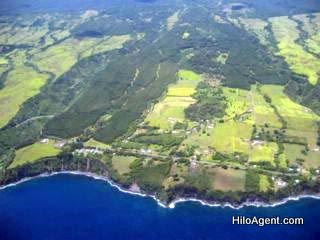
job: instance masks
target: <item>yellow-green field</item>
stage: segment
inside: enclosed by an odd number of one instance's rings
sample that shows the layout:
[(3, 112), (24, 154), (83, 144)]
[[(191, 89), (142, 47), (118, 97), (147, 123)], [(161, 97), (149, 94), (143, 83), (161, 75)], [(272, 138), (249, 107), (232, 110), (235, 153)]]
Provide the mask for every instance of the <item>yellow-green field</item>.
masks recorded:
[(149, 125), (154, 127), (158, 127), (165, 130), (171, 129), (173, 125), (177, 122), (183, 122), (185, 118), (185, 116), (184, 109), (185, 109), (196, 101), (190, 97), (166, 97), (166, 98), (155, 105), (152, 111), (147, 117), (145, 121), (149, 123)]
[(4, 57), (0, 57), (0, 65), (4, 65), (8, 64), (8, 60), (5, 58)]
[(9, 168), (14, 168), (21, 165), (28, 163), (32, 163), (43, 158), (48, 157), (56, 156), (60, 151), (60, 149), (59, 149), (54, 146), (54, 142), (50, 140), (48, 143), (44, 143), (38, 142), (20, 149), (16, 150), (15, 155), (15, 157)]
[(211, 137), (212, 137), (212, 147), (217, 151), (225, 153), (233, 153), (235, 152), (246, 153), (248, 154), (250, 150), (250, 139), (252, 130), (252, 126), (248, 124), (244, 123), (236, 122), (232, 120), (224, 123), (218, 123), (213, 129)]
[(92, 147), (96, 148), (105, 149), (111, 146), (109, 146), (109, 145), (95, 140), (91, 138), (92, 139), (90, 139), (86, 142), (84, 144), (85, 147)]
[[(295, 117), (299, 119), (299, 118), (316, 120), (320, 118), (319, 117), (306, 107), (294, 102), (283, 92), (284, 88), (283, 86), (275, 85), (263, 85), (261, 88), (262, 93), (266, 94), (271, 98), (272, 102), (277, 108), (282, 116), (287, 117)], [(301, 127), (301, 124), (297, 124), (291, 123), (293, 128)], [(292, 121), (294, 121), (293, 118)]]
[(224, 96), (225, 96), (227, 100), (227, 104), (226, 113), (224, 117), (224, 121), (228, 120), (245, 113), (249, 111), (250, 109), (250, 96), (249, 91), (240, 89), (237, 89), (225, 87), (223, 89)]
[(19, 65), (12, 71), (8, 75), (4, 88), (0, 90), (0, 127), (3, 127), (18, 111), (22, 103), (39, 92), (40, 88), (47, 82), (48, 76), (44, 74), (40, 74), (36, 72), (31, 68), (23, 65)]
[(129, 167), (132, 162), (136, 159), (136, 157), (130, 156), (113, 156), (112, 159), (112, 164), (114, 169), (118, 171), (118, 173), (122, 175), (122, 174), (127, 173), (131, 170), (130, 169)]
[[(17, 26), (7, 26), (8, 30), (1, 33), (0, 44), (21, 44), (36, 45), (41, 37), (43, 37), (48, 31), (48, 24), (46, 24), (40, 28), (30, 27), (32, 26), (27, 26), (29, 22), (24, 22), (25, 27)], [(29, 24), (31, 25), (31, 21)]]
[(311, 84), (315, 85), (319, 78), (318, 72), (320, 68), (320, 60), (310, 53), (304, 50), (303, 47), (295, 42), (299, 37), (299, 31), (297, 28), (297, 23), (286, 16), (278, 17), (270, 18), (270, 22), (272, 23), (272, 30), (277, 41), (279, 50), (279, 55), (283, 56), (286, 61), (294, 72), (307, 76)]
[(105, 37), (101, 39), (91, 38), (84, 38), (80, 40), (79, 39), (69, 38), (61, 43), (48, 48), (46, 51), (41, 51), (34, 54), (33, 60), (38, 66), (41, 70), (48, 71), (54, 73), (56, 77), (58, 77), (71, 68), (79, 59), (93, 55), (102, 52), (110, 51), (110, 50), (122, 48), (123, 44), (130, 39), (130, 35), (120, 35), (122, 36)]
[(228, 88), (224, 88), (224, 94), (227, 99), (227, 106), (225, 120), (233, 118), (237, 116), (243, 115), (240, 121), (250, 124), (262, 125), (267, 124), (270, 126), (281, 127), (281, 124), (273, 109), (270, 106), (265, 100), (261, 94), (257, 91), (257, 87), (253, 84), (250, 91), (245, 90)]
[[(38, 50), (36, 48), (31, 50), (32, 54), (31, 61), (38, 66), (40, 70), (54, 73), (56, 78), (70, 69), (79, 59), (102, 52), (108, 51), (114, 49), (122, 48), (123, 43), (131, 39), (129, 35), (118, 36), (107, 37), (98, 40), (93, 38), (85, 38), (81, 40), (70, 38), (61, 43), (48, 48), (46, 51)], [(0, 127), (4, 126), (18, 111), (21, 105), (29, 98), (37, 94), (47, 81), (49, 76), (45, 74), (40, 74), (30, 67), (25, 66), (27, 60), (25, 51), (21, 50), (17, 51), (14, 51), (7, 56), (11, 58), (14, 65), (14, 69), (8, 73), (4, 88), (0, 90)], [(1, 64), (7, 63), (5, 58), (1, 58)]]
[(264, 98), (257, 90), (257, 86), (253, 85), (252, 85), (250, 94), (251, 98), (251, 104), (253, 112), (252, 113), (253, 121), (256, 125), (260, 126), (264, 126), (266, 124), (271, 127), (277, 128), (281, 128), (282, 126), (278, 116), (275, 113), (273, 108), (266, 102)]
[(183, 69), (178, 72), (178, 76), (180, 80), (198, 81), (202, 80), (201, 79), (201, 76), (198, 74), (190, 70), (187, 70)]
[(245, 187), (245, 180), (246, 174), (245, 176), (245, 171), (240, 170), (228, 169), (217, 168), (213, 170), (212, 169), (213, 179), (213, 189), (227, 191), (243, 191)]
[(257, 163), (262, 161), (269, 162), (274, 166), (275, 166), (274, 157), (275, 159), (275, 154), (277, 153), (278, 149), (278, 147), (276, 143), (270, 142), (263, 142), (263, 143), (252, 146), (251, 149), (249, 160), (250, 162), (254, 163), (256, 162)]
[(290, 164), (298, 164), (297, 159), (302, 159), (303, 161), (302, 165), (308, 168), (318, 168), (320, 165), (320, 151), (315, 151), (311, 150), (305, 154), (304, 155), (303, 150), (305, 150), (305, 147), (300, 145), (294, 144), (285, 144), (285, 156), (289, 161)]
[(304, 31), (306, 31), (308, 35), (308, 39), (305, 40), (305, 43), (308, 48), (308, 50), (316, 54), (320, 54), (320, 13), (312, 13), (313, 17), (312, 18), (308, 17), (310, 16), (305, 14), (297, 15), (293, 16), (293, 19), (298, 20), (296, 21), (302, 22), (303, 26), (302, 26)]
[(183, 144), (197, 146), (201, 148), (214, 148), (216, 151), (224, 153), (232, 153), (237, 152), (242, 153), (249, 154), (250, 148), (250, 139), (252, 130), (252, 126), (248, 124), (236, 122), (232, 120), (222, 123), (216, 123), (213, 128), (207, 128), (207, 133), (199, 132), (192, 132), (183, 142)]
[(270, 189), (271, 186), (268, 176), (261, 174), (259, 174), (259, 189), (261, 192), (265, 192)]
[(184, 110), (196, 101), (191, 97), (195, 91), (197, 84), (201, 81), (201, 77), (197, 74), (191, 71), (187, 70), (180, 70), (178, 73), (179, 80), (176, 83), (169, 86), (166, 96), (160, 102), (156, 104), (146, 118), (145, 121), (149, 123), (150, 126), (158, 127), (165, 130), (171, 129), (173, 125), (177, 122), (183, 122), (185, 119), (185, 115)]
[(189, 97), (193, 94), (195, 93), (195, 89), (197, 85), (199, 82), (199, 80), (195, 80), (185, 79), (182, 78), (175, 84), (170, 85), (168, 89), (167, 96), (178, 97)]
[(303, 137), (307, 139), (309, 145), (312, 149), (316, 148), (317, 128), (316, 122), (320, 120), (320, 117), (314, 113), (309, 109), (299, 104), (292, 101), (283, 91), (284, 86), (272, 85), (264, 85), (261, 87), (261, 91), (269, 96), (281, 115), (287, 122), (288, 127), (287, 134), (292, 136)]
[(279, 167), (282, 169), (286, 169), (288, 168), (288, 164), (289, 162), (287, 158), (285, 153), (281, 153), (281, 155), (280, 153), (278, 157), (279, 163)]

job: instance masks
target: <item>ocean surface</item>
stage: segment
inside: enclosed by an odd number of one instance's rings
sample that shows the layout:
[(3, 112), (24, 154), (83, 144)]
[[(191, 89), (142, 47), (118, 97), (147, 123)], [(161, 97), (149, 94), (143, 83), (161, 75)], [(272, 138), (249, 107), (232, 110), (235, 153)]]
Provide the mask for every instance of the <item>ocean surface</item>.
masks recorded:
[[(149, 240), (156, 239), (166, 240), (175, 239), (216, 239), (220, 240), (245, 239), (278, 239), (285, 240), (320, 239), (320, 200), (312, 199), (304, 199), (297, 201), (290, 201), (285, 204), (275, 207), (245, 207), (237, 210), (227, 207), (208, 207), (196, 202), (187, 202), (179, 203), (172, 209), (159, 206), (156, 201), (149, 197), (142, 197), (121, 192), (104, 181), (79, 175), (60, 174), (47, 177), (43, 177), (24, 182), (17, 185), (0, 190), (0, 240), (28, 239), (32, 240), (57, 239), (61, 240), (82, 239), (90, 240), (101, 239), (118, 239), (124, 240), (145, 239)], [(287, 217), (304, 217), (304, 225), (276, 225), (261, 227), (254, 225), (232, 225), (232, 216), (239, 215), (249, 217), (255, 216), (260, 217), (270, 217), (274, 216)]]

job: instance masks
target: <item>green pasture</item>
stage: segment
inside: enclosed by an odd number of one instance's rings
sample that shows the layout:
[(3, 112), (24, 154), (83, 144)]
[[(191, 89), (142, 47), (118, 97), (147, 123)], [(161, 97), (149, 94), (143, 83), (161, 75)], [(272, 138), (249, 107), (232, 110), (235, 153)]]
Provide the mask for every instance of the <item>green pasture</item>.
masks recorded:
[(130, 165), (136, 158), (137, 157), (129, 156), (113, 156), (112, 159), (112, 164), (114, 169), (118, 171), (118, 173), (122, 175), (123, 174), (130, 172)]
[(14, 168), (28, 163), (32, 163), (43, 158), (48, 157), (56, 156), (60, 151), (60, 149), (56, 148), (54, 145), (54, 141), (50, 140), (48, 143), (44, 143), (38, 142), (28, 146), (22, 148), (15, 151), (15, 157), (9, 168)]
[(47, 74), (40, 74), (36, 72), (31, 68), (23, 65), (15, 66), (15, 69), (10, 72), (7, 77), (4, 88), (0, 89), (0, 127), (3, 127), (17, 113), (21, 105), (29, 98), (33, 96), (39, 92), (41, 87), (45, 84), (48, 78)]
[(279, 50), (279, 55), (283, 56), (289, 65), (292, 70), (298, 74), (304, 75), (308, 77), (310, 83), (314, 85), (316, 84), (319, 78), (318, 72), (320, 68), (320, 60), (312, 54), (304, 50), (303, 46), (299, 45), (296, 41), (299, 37), (300, 32), (297, 28), (297, 23), (286, 16), (281, 17), (274, 17), (269, 19), (272, 24), (272, 30), (276, 39)]
[(209, 173), (212, 177), (213, 181), (212, 185), (213, 189), (217, 190), (226, 191), (243, 191), (245, 187), (245, 178), (246, 176), (245, 171), (240, 170), (230, 169), (215, 168)]

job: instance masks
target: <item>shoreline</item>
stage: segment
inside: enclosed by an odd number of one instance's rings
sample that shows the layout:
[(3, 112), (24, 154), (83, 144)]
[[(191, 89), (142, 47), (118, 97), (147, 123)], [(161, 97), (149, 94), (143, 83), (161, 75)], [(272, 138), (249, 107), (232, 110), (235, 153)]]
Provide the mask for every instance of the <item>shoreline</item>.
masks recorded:
[(180, 198), (173, 201), (166, 205), (162, 202), (154, 195), (141, 192), (134, 192), (129, 190), (122, 187), (118, 184), (109, 179), (109, 178), (92, 173), (88, 172), (76, 171), (57, 171), (59, 172), (45, 173), (32, 177), (27, 177), (20, 180), (16, 182), (5, 185), (0, 187), (0, 190), (16, 186), (22, 183), (27, 182), (39, 178), (43, 178), (61, 174), (65, 174), (86, 176), (86, 177), (104, 181), (108, 183), (111, 187), (115, 188), (119, 191), (125, 193), (142, 197), (147, 197), (151, 198), (157, 202), (158, 206), (169, 209), (175, 209), (176, 204), (186, 202), (195, 202), (199, 203), (203, 206), (214, 207), (220, 207), (224, 208), (227, 207), (233, 209), (240, 209), (244, 207), (276, 207), (287, 203), (291, 201), (298, 201), (302, 199), (308, 198), (320, 200), (320, 194), (302, 194), (300, 195), (287, 197), (281, 200), (270, 203), (263, 202), (259, 201), (247, 201), (237, 205), (228, 202), (224, 203), (211, 203), (200, 199), (194, 198)]

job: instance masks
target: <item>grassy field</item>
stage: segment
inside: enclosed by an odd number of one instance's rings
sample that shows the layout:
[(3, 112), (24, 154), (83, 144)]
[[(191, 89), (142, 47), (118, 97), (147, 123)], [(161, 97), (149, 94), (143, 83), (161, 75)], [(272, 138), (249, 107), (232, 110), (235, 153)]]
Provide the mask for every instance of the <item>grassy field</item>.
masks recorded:
[(306, 40), (305, 41), (306, 46), (308, 50), (316, 54), (320, 54), (320, 13), (314, 13), (312, 18), (308, 17), (310, 16), (305, 14), (297, 15), (293, 15), (293, 19), (298, 21), (302, 23), (303, 25), (303, 30), (306, 31), (308, 35)]
[(119, 49), (123, 47), (123, 44), (131, 39), (131, 36), (129, 35), (119, 35), (117, 36), (110, 36), (103, 38), (93, 45), (92, 46), (91, 48), (87, 49), (80, 54), (81, 58), (91, 56), (100, 53), (105, 52), (116, 49)]
[(167, 130), (172, 128), (172, 127), (177, 121), (182, 122), (185, 120), (185, 116), (184, 109), (185, 109), (190, 105), (196, 102), (195, 101), (195, 100), (190, 97), (167, 97), (155, 105), (152, 111), (147, 117), (145, 121), (148, 122), (150, 126), (157, 127)]
[(212, 135), (212, 147), (217, 151), (225, 153), (232, 153), (237, 152), (244, 153), (248, 154), (250, 150), (250, 145), (249, 141), (251, 136), (252, 126), (248, 124), (244, 123), (236, 122), (232, 120), (224, 123), (219, 123), (213, 128)]
[(32, 22), (30, 21), (25, 20), (25, 22), (23, 22), (23, 26), (19, 25), (7, 26), (9, 28), (3, 30), (8, 30), (1, 33), (0, 44), (26, 44), (31, 45), (33, 46), (37, 44), (41, 37), (44, 37), (46, 33), (47, 35), (48, 29), (48, 24), (44, 24), (43, 26), (37, 28), (31, 26)]
[(36, 72), (31, 68), (23, 65), (15, 66), (15, 69), (8, 74), (7, 80), (4, 88), (0, 90), (0, 127), (3, 127), (18, 111), (22, 103), (39, 92), (40, 88), (47, 82), (48, 76), (44, 74), (40, 74)]
[(178, 74), (179, 79), (184, 80), (195, 81), (199, 81), (201, 80), (201, 76), (198, 74), (190, 70), (187, 70), (183, 69), (179, 71)]
[(136, 159), (136, 157), (130, 156), (113, 156), (112, 159), (112, 164), (114, 169), (118, 171), (118, 173), (122, 175), (122, 174), (127, 173), (131, 170), (130, 169), (129, 167), (132, 162)]
[(289, 163), (285, 153), (281, 153), (281, 155), (280, 153), (278, 157), (279, 163), (279, 167), (282, 169), (287, 169), (288, 167), (288, 163)]
[(249, 91), (245, 90), (232, 88), (224, 87), (223, 90), (224, 96), (226, 97), (227, 101), (227, 105), (226, 114), (224, 118), (225, 120), (233, 118), (238, 115), (240, 115), (246, 112), (250, 109), (250, 96)]
[(280, 122), (279, 118), (274, 111), (274, 109), (269, 105), (271, 104), (267, 103), (262, 94), (258, 92), (257, 87), (258, 86), (252, 85), (250, 94), (251, 98), (251, 104), (253, 112), (252, 111), (253, 122), (258, 126), (263, 126), (267, 124), (268, 126), (276, 128), (281, 128), (282, 126), (281, 122)]
[(250, 91), (246, 90), (229, 88), (223, 87), (224, 94), (227, 99), (227, 103), (226, 116), (223, 118), (226, 120), (244, 115), (239, 121), (250, 124), (254, 124), (262, 126), (266, 124), (277, 128), (281, 128), (281, 123), (278, 118), (273, 109), (265, 100), (263, 96), (258, 92), (256, 85), (252, 85)]
[(4, 65), (8, 64), (8, 60), (5, 58), (4, 57), (0, 57), (0, 65)]
[(312, 38), (306, 40), (306, 43), (309, 49), (310, 50), (316, 54), (320, 54), (320, 29), (319, 32), (315, 35), (311, 37)]
[(266, 162), (270, 162), (273, 166), (275, 166), (275, 162), (274, 161), (275, 155), (277, 152), (278, 148), (276, 143), (268, 142), (263, 142), (265, 143), (255, 145), (251, 147), (250, 158), (249, 156), (249, 161), (253, 163), (257, 163), (262, 161)]
[(166, 130), (171, 129), (173, 125), (177, 122), (183, 122), (185, 119), (185, 115), (184, 110), (189, 106), (196, 102), (191, 96), (195, 91), (197, 84), (201, 81), (201, 77), (197, 74), (191, 71), (187, 70), (180, 70), (178, 73), (179, 80), (176, 83), (169, 86), (166, 96), (158, 103), (154, 106), (152, 110), (148, 115), (145, 120), (151, 126), (158, 127)]
[(197, 84), (199, 81), (193, 80), (186, 80), (183, 79), (178, 81), (178, 83), (170, 86), (169, 86), (167, 94), (168, 97), (189, 97), (193, 94), (195, 93), (195, 89)]
[(315, 85), (319, 78), (318, 72), (320, 68), (320, 60), (310, 53), (304, 50), (303, 46), (300, 45), (295, 42), (299, 37), (299, 31), (297, 28), (297, 23), (286, 16), (282, 17), (278, 17), (270, 18), (270, 22), (272, 23), (272, 30), (277, 41), (279, 50), (279, 55), (283, 56), (290, 67), (293, 71), (299, 74), (307, 76), (311, 84)]
[(48, 143), (42, 143), (38, 142), (20, 149), (16, 150), (15, 155), (15, 157), (9, 168), (14, 168), (21, 165), (28, 163), (31, 163), (43, 158), (47, 157), (56, 156), (60, 151), (60, 149), (59, 149), (54, 146), (54, 142), (50, 140)]
[(316, 122), (320, 120), (320, 117), (314, 113), (309, 109), (303, 106), (292, 101), (287, 95), (283, 93), (283, 87), (275, 85), (265, 85), (261, 87), (261, 91), (269, 96), (281, 115), (287, 122), (288, 127), (287, 134), (289, 135), (306, 138), (311, 149), (316, 148), (317, 128)]
[(105, 37), (101, 39), (93, 38), (84, 38), (80, 40), (73, 38), (69, 38), (59, 44), (51, 46), (45, 51), (41, 51), (34, 54), (33, 60), (38, 66), (41, 70), (48, 71), (54, 73), (56, 77), (58, 77), (71, 68), (76, 62), (82, 58), (86, 57), (102, 52), (111, 51), (109, 50), (122, 48), (123, 44), (130, 39), (130, 35), (123, 35), (119, 36)]
[(245, 176), (245, 171), (240, 170), (228, 169), (226, 170), (221, 168), (217, 168), (212, 171), (213, 177), (213, 189), (227, 191), (240, 191), (244, 190), (245, 186), (245, 180), (246, 174)]
[(259, 187), (261, 192), (265, 192), (270, 189), (271, 186), (270, 183), (268, 176), (261, 174), (259, 174)]
[(84, 144), (85, 147), (92, 147), (96, 148), (105, 149), (109, 147), (109, 145), (95, 140), (91, 138), (92, 139), (90, 139), (86, 142)]
[(285, 144), (285, 157), (289, 160), (289, 164), (294, 164), (294, 165), (298, 164), (297, 159), (302, 159), (303, 161), (303, 166), (307, 167), (308, 168), (312, 167), (313, 168), (318, 168), (320, 165), (320, 151), (310, 151), (306, 153), (304, 152), (305, 148), (304, 146), (295, 144)]

